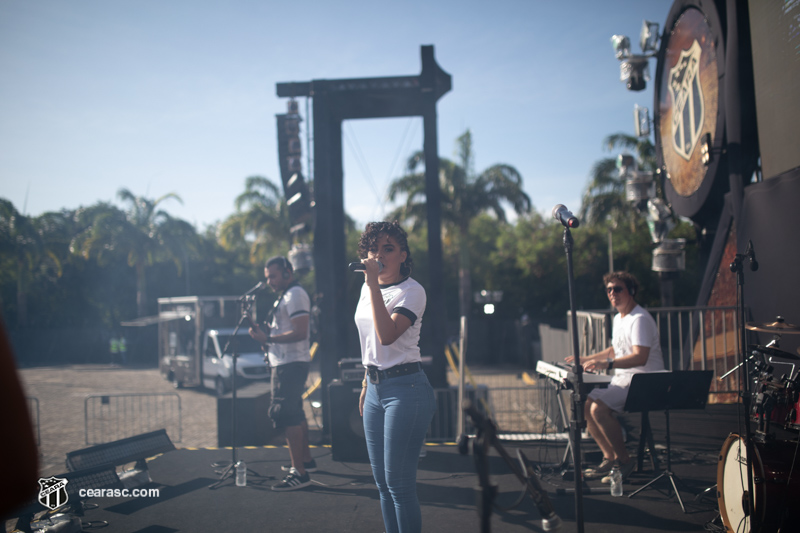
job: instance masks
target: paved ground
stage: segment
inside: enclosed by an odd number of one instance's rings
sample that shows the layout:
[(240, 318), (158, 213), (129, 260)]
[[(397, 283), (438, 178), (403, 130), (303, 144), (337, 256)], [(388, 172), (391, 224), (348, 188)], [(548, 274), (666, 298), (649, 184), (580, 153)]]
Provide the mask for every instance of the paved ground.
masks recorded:
[[(41, 437), (40, 452), (40, 471), (43, 476), (55, 475), (66, 471), (65, 462), (66, 453), (87, 447), (85, 425), (84, 404), (86, 396), (107, 393), (176, 393), (180, 395), (182, 414), (182, 436), (175, 446), (181, 448), (196, 447), (201, 448), (217, 446), (217, 399), (212, 393), (203, 389), (175, 389), (162, 377), (157, 369), (137, 369), (106, 365), (66, 365), (62, 366), (28, 368), (19, 370), (27, 396), (37, 398), (39, 403), (39, 425)], [(517, 371), (509, 369), (473, 369), (477, 382), (493, 388), (513, 386), (520, 387), (524, 386)], [(310, 405), (306, 402), (307, 417), (312, 431), (318, 429)], [(313, 382), (317, 375), (312, 370), (309, 383)], [(451, 372), (448, 380), (453, 384), (457, 383)], [(174, 441), (179, 437), (170, 434)]]
[(40, 473), (45, 476), (66, 472), (65, 459), (67, 452), (87, 447), (85, 435), (84, 402), (87, 395), (107, 393), (179, 393), (181, 400), (183, 422), (181, 442), (175, 444), (179, 447), (214, 447), (217, 443), (216, 397), (212, 394), (198, 389), (174, 389), (171, 384), (162, 378), (157, 369), (132, 369), (103, 365), (72, 365), (68, 366), (21, 369), (20, 373), (27, 396), (37, 398), (39, 402), (39, 426), (41, 434), (40, 455)]

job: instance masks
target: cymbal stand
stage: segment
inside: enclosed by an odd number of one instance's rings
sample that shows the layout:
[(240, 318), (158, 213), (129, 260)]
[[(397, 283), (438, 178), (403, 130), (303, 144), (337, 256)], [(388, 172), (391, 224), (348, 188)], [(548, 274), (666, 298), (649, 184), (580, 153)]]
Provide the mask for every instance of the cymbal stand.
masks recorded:
[(747, 491), (743, 498), (743, 505), (747, 506), (745, 514), (750, 517), (751, 531), (758, 531), (760, 526), (758, 517), (755, 512), (753, 469), (752, 465), (754, 454), (753, 437), (749, 419), (751, 410), (750, 372), (748, 363), (749, 357), (744, 356), (747, 349), (746, 334), (746, 320), (744, 290), (744, 260), (749, 262), (751, 271), (756, 271), (758, 267), (752, 242), (749, 240), (744, 254), (736, 254), (734, 260), (729, 266), (731, 271), (737, 274), (737, 305), (740, 323), (740, 344), (739, 355), (743, 370), (740, 374), (740, 394), (743, 403), (745, 416), (745, 438), (747, 470)]
[[(516, 464), (497, 438), (498, 428), (493, 420), (479, 412), (470, 400), (464, 400), (462, 410), (471, 418), (476, 429), (476, 436), (472, 443), (473, 454), (481, 492), (477, 499), (481, 528), (481, 533), (490, 533), (492, 511), (499, 486), (491, 483), (488, 456), (490, 446), (494, 448), (523, 486), (537, 507), (542, 519), (542, 527), (544, 531), (559, 531), (562, 526), (562, 520), (556, 513), (546, 492), (542, 487), (531, 464), (520, 448), (518, 451), (519, 465)], [(468, 452), (468, 439), (463, 439), (459, 444), (459, 452), (465, 456)]]

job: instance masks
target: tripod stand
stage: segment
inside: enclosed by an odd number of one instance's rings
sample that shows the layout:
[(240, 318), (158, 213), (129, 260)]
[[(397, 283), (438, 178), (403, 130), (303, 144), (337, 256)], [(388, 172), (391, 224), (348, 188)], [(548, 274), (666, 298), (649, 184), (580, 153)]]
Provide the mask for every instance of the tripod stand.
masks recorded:
[[(713, 373), (709, 371), (685, 371), (642, 373), (633, 376), (624, 411), (633, 412), (641, 411), (643, 415), (643, 432), (645, 418), (649, 426), (649, 411), (664, 410), (666, 423), (667, 469), (652, 480), (629, 495), (632, 498), (665, 477), (674, 491), (682, 510), (687, 513), (675, 481), (681, 479), (672, 472), (671, 457), (670, 424), (669, 411), (677, 409), (704, 409)], [(651, 454), (656, 453), (652, 445)]]
[[(244, 323), (251, 323), (250, 316), (250, 312), (255, 300), (255, 294), (246, 294), (241, 299), (241, 306), (242, 308), (240, 318), (231, 336), (222, 351), (223, 356), (228, 353), (228, 348), (232, 346), (232, 351), (231, 355), (232, 359), (231, 376), (232, 397), (231, 406), (231, 438), (232, 456), (231, 461), (223, 471), (221, 471), (219, 480), (213, 484), (209, 486), (209, 489), (215, 489), (219, 487), (223, 481), (235, 475), (236, 467), (238, 462), (237, 457), (237, 444), (236, 440), (237, 430), (237, 362), (239, 355), (237, 337), (239, 331)], [(214, 467), (222, 466), (225, 463), (220, 464), (214, 463)], [(247, 475), (252, 472), (248, 468)]]
[[(462, 406), (465, 413), (472, 419), (477, 431), (473, 444), (473, 453), (481, 490), (481, 494), (477, 501), (482, 533), (489, 533), (491, 529), (491, 514), (498, 487), (490, 482), (488, 454), (490, 446), (494, 447), (518, 479), (525, 487), (526, 491), (537, 507), (542, 518), (542, 527), (544, 531), (557, 531), (561, 529), (562, 521), (555, 511), (546, 493), (541, 486), (532, 466), (520, 448), (518, 451), (519, 467), (513, 460), (497, 438), (497, 427), (492, 419), (481, 414), (475, 407), (470, 400), (465, 400)], [(468, 453), (468, 444), (467, 439), (462, 439), (459, 443), (459, 451), (463, 454)]]

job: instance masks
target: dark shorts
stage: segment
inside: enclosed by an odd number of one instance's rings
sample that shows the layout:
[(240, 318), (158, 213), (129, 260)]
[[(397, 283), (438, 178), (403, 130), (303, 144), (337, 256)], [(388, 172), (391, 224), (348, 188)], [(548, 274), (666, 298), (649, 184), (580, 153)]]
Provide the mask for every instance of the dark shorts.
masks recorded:
[(274, 428), (279, 429), (299, 425), (306, 420), (302, 402), (302, 396), (306, 389), (306, 383), (310, 365), (306, 362), (294, 362), (273, 367), (271, 372), (272, 386), (272, 401), (269, 410), (269, 415), (273, 422)]

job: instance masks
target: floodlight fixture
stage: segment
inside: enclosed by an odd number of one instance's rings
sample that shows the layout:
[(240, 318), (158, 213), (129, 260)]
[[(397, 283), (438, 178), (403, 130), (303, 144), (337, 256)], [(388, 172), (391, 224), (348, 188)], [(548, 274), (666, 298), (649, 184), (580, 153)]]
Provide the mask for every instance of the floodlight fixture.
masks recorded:
[(686, 267), (685, 258), (686, 253), (685, 251), (686, 239), (680, 238), (678, 239), (665, 239), (653, 250), (652, 266), (652, 270), (658, 272), (675, 272), (684, 271)]
[(638, 165), (635, 159), (632, 155), (628, 154), (618, 154), (616, 161), (616, 167), (619, 172), (619, 177), (623, 177), (634, 174), (638, 169)]
[(627, 36), (623, 35), (613, 35), (611, 38), (612, 45), (614, 49), (615, 53), (615, 57), (620, 60), (626, 59), (631, 55), (631, 51), (630, 40)]
[(646, 89), (646, 82), (651, 80), (647, 56), (633, 55), (621, 62), (620, 67), (620, 81), (625, 82), (627, 90), (636, 91), (640, 91)]
[(642, 54), (631, 54), (630, 39), (624, 35), (612, 35), (611, 42), (617, 59), (621, 61), (620, 70), (620, 80), (626, 83), (627, 90), (640, 91), (646, 89), (646, 83), (650, 78), (648, 59), (656, 54), (660, 39), (659, 32), (659, 24), (644, 19), (640, 40)]
[(640, 35), (640, 46), (644, 55), (652, 55), (657, 51), (660, 39), (659, 28), (659, 23), (646, 20), (644, 20)]
[(288, 255), (289, 260), (293, 266), (294, 270), (303, 273), (307, 272), (313, 269), (313, 250), (310, 244), (304, 243), (296, 243), (292, 245)]
[(625, 181), (625, 188), (626, 200), (632, 203), (638, 204), (643, 201), (645, 202), (650, 199), (656, 197), (656, 186), (652, 172), (634, 172), (632, 176)]

